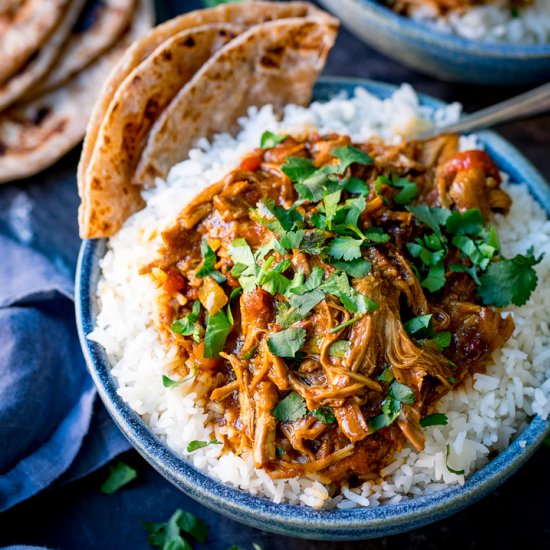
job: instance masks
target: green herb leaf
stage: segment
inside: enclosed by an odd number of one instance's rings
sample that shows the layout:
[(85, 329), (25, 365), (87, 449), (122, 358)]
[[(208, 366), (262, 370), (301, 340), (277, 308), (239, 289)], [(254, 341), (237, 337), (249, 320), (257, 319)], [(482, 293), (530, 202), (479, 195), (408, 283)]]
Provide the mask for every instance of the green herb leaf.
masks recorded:
[(300, 230), (292, 231), (287, 232), (281, 239), (280, 242), (281, 246), (288, 250), (299, 249), (305, 234), (304, 230)]
[(334, 258), (338, 260), (343, 260), (347, 261), (357, 259), (361, 257), (361, 246), (364, 240), (343, 236), (338, 236), (328, 244), (328, 253)]
[(333, 412), (331, 408), (327, 406), (323, 406), (318, 408), (313, 411), (308, 411), (308, 415), (309, 414), (317, 419), (324, 424), (330, 424), (335, 423), (336, 419)]
[(377, 377), (377, 380), (382, 381), (389, 383), (393, 381), (394, 379), (393, 370), (390, 364), (384, 368), (384, 369), (381, 374)]
[(267, 340), (267, 345), (270, 352), (279, 357), (284, 357), (293, 358), (301, 347), (305, 344), (306, 332), (302, 327), (298, 328), (291, 328), (278, 332), (269, 334)]
[(422, 281), (421, 286), (431, 292), (435, 292), (439, 290), (445, 286), (446, 279), (445, 278), (445, 269), (443, 264), (442, 264), (431, 267), (429, 270), (427, 277)]
[(441, 238), (443, 237), (441, 231), (440, 226), (445, 225), (446, 221), (450, 215), (450, 211), (446, 209), (434, 208), (421, 204), (422, 205), (408, 206), (405, 208), (410, 212), (420, 221), (429, 227)]
[(137, 471), (119, 460), (109, 466), (109, 473), (108, 477), (101, 486), (100, 491), (106, 495), (111, 495), (132, 481), (137, 478)]
[(533, 266), (541, 262), (543, 255), (535, 258), (533, 254), (533, 248), (529, 248), (526, 256), (519, 254), (511, 259), (502, 258), (500, 261), (491, 263), (480, 278), (481, 284), (478, 290), (484, 304), (502, 307), (512, 304), (520, 307), (526, 303), (537, 284), (538, 278)]
[(294, 391), (281, 400), (272, 411), (273, 416), (278, 420), (282, 422), (299, 420), (308, 413), (304, 398)]
[(362, 277), (366, 275), (370, 272), (371, 268), (371, 262), (363, 258), (359, 258), (354, 260), (349, 261), (335, 260), (330, 260), (331, 265), (338, 269), (344, 271), (348, 275), (355, 278)]
[(250, 247), (245, 239), (240, 238), (234, 240), (229, 247), (228, 251), (234, 265), (230, 273), (235, 277), (237, 277), (241, 286), (245, 292), (250, 292), (254, 290), (256, 286), (256, 282), (257, 268), (254, 256)]
[(219, 353), (223, 350), (226, 340), (232, 326), (226, 314), (222, 309), (218, 313), (208, 318), (204, 340), (204, 358), (215, 358), (219, 357)]
[(452, 340), (452, 333), (447, 331), (436, 333), (430, 338), (427, 342), (431, 345), (435, 347), (437, 351), (441, 351), (449, 346)]
[(409, 203), (417, 197), (418, 193), (418, 189), (417, 185), (406, 178), (393, 175), (390, 177), (382, 175), (377, 178), (375, 188), (378, 194), (380, 191), (381, 185), (386, 185), (400, 189), (399, 193), (394, 198), (395, 202), (400, 205), (404, 205)]
[(204, 448), (210, 445), (215, 444), (222, 444), (222, 442), (215, 439), (208, 441), (194, 440), (189, 443), (187, 447), (187, 452), (193, 452), (199, 449)]
[(369, 431), (371, 434), (392, 424), (398, 417), (401, 411), (401, 402), (389, 396), (382, 402), (381, 409), (382, 413), (379, 415), (368, 420)]
[(218, 283), (223, 283), (227, 280), (219, 271), (214, 268), (216, 261), (216, 255), (204, 237), (201, 241), (201, 253), (204, 259), (202, 266), (196, 273), (196, 277), (203, 278), (209, 276), (213, 278)]
[(344, 179), (341, 183), (344, 189), (353, 194), (357, 194), (365, 196), (369, 194), (369, 188), (365, 181), (355, 177), (350, 177)]
[(453, 234), (468, 235), (476, 236), (480, 234), (483, 228), (485, 221), (481, 212), (477, 209), (470, 209), (462, 214), (458, 211), (452, 212), (445, 222), (445, 227), (448, 232)]
[(318, 304), (325, 298), (325, 294), (320, 289), (314, 289), (314, 290), (297, 295), (293, 295), (289, 297), (289, 303), (291, 307), (296, 313), (298, 317), (298, 320), (302, 319)]
[(339, 159), (340, 163), (338, 173), (342, 174), (351, 164), (356, 163), (366, 165), (372, 164), (372, 159), (368, 154), (357, 148), (349, 145), (336, 148), (331, 151), (331, 154)]
[(321, 283), (324, 276), (324, 272), (323, 268), (319, 266), (315, 266), (312, 271), (310, 275), (304, 283), (300, 285), (294, 286), (290, 289), (290, 292), (296, 294), (301, 294), (316, 289)]
[(301, 245), (302, 251), (313, 255), (319, 255), (322, 251), (326, 239), (326, 235), (325, 231), (317, 229), (307, 230), (304, 235)]
[(413, 389), (394, 380), (391, 384), (389, 390), (389, 396), (397, 401), (411, 405), (414, 404), (416, 398), (416, 394)]
[(321, 200), (325, 194), (328, 182), (328, 177), (325, 171), (320, 169), (301, 182), (295, 184), (295, 188), (301, 199), (313, 202), (317, 202)]
[(275, 147), (280, 143), (284, 141), (288, 136), (286, 135), (279, 135), (275, 134), (270, 131), (266, 131), (261, 135), (260, 146), (262, 148), (271, 148)]
[(465, 471), (466, 470), (456, 470), (450, 467), (448, 461), (450, 453), (450, 446), (447, 442), (446, 447), (446, 457), (445, 455), (446, 466), (449, 472), (450, 472), (457, 475), (464, 475)]
[(448, 419), (446, 415), (442, 413), (434, 413), (423, 417), (420, 421), (420, 426), (425, 427), (439, 425), (448, 425)]
[(178, 508), (167, 522), (158, 524), (150, 522), (142, 521), (142, 524), (149, 533), (148, 542), (150, 546), (164, 550), (192, 550), (191, 545), (180, 535), (190, 536), (198, 542), (204, 544), (206, 541), (208, 529), (207, 524), (192, 514)]
[(313, 174), (316, 170), (311, 159), (300, 157), (288, 157), (282, 166), (281, 169), (285, 175), (289, 177), (292, 182), (303, 182)]
[(191, 373), (186, 377), (181, 380), (173, 380), (168, 377), (164, 375), (162, 376), (163, 386), (167, 388), (173, 388), (178, 386), (190, 380), (196, 376), (197, 371), (197, 367), (195, 364), (193, 373)]
[(428, 315), (423, 315), (412, 318), (403, 325), (408, 335), (414, 335), (423, 331), (430, 331), (431, 328), (432, 314), (426, 314)]
[(197, 329), (196, 324), (199, 318), (201, 305), (199, 300), (196, 300), (193, 304), (192, 308), (192, 312), (188, 314), (183, 318), (175, 321), (171, 326), (171, 330), (174, 332), (185, 336), (194, 335)]
[(330, 345), (329, 350), (329, 355), (336, 357), (345, 357), (349, 352), (351, 348), (351, 342), (346, 340), (341, 340), (334, 342)]
[(289, 327), (303, 318), (303, 315), (301, 315), (296, 307), (291, 307), (290, 303), (284, 302), (279, 302), (277, 305), (276, 322), (283, 328), (287, 328)]
[(330, 330), (331, 333), (335, 333), (340, 331), (349, 326), (357, 321), (362, 318), (362, 314), (352, 318), (347, 321), (340, 324)]

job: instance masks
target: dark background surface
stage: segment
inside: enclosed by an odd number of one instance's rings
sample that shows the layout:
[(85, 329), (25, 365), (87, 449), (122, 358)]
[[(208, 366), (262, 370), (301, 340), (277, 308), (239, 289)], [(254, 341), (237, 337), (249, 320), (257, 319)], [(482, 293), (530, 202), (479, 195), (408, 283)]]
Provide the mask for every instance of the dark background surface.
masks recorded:
[[(177, 507), (183, 508), (204, 519), (210, 527), (207, 544), (194, 547), (224, 550), (236, 544), (244, 550), (252, 550), (252, 543), (260, 544), (264, 550), (391, 549), (444, 549), (548, 548), (550, 538), (550, 528), (548, 499), (550, 494), (550, 449), (543, 446), (521, 471), (492, 494), (460, 513), (427, 527), (400, 535), (370, 541), (343, 543), (308, 541), (266, 533), (238, 524), (203, 507), (187, 497), (160, 476), (132, 450), (122, 458), (138, 470), (139, 478), (115, 495), (103, 496), (98, 490), (107, 473), (107, 467), (82, 480), (46, 492), (0, 516), (0, 546), (15, 543), (40, 545), (62, 550), (113, 549), (149, 549), (141, 521), (165, 522)], [(75, 169), (79, 153), (77, 149), (49, 170), (27, 182), (2, 187), (1, 192), (14, 197), (23, 194), (40, 207), (33, 218), (35, 237), (31, 245), (39, 249), (56, 251), (56, 260), (61, 269), (74, 270), (79, 244), (76, 222), (77, 197), (75, 182)], [(342, 29), (335, 47), (329, 59), (325, 74), (376, 79), (397, 84), (408, 81), (419, 91), (447, 101), (460, 101), (467, 111), (473, 111), (524, 91), (520, 88), (484, 87), (444, 83), (411, 71), (380, 55)], [(514, 123), (499, 128), (499, 132), (521, 150), (546, 177), (550, 179), (550, 114), (533, 120)], [(158, 19), (162, 20), (201, 5), (199, 1), (158, 0)], [(53, 223), (59, 228), (58, 232), (40, 233), (40, 226)]]

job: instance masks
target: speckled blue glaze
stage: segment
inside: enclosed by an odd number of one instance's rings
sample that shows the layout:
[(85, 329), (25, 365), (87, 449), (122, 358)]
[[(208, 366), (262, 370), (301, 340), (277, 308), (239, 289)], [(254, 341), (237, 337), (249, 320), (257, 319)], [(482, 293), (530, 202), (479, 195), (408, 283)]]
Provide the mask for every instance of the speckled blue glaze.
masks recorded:
[[(536, 416), (519, 438), (526, 443), (523, 449), (517, 440), (481, 470), (469, 477), (464, 486), (454, 486), (432, 495), (417, 498), (403, 503), (370, 509), (320, 511), (298, 506), (276, 504), (264, 498), (253, 496), (215, 480), (181, 459), (152, 433), (141, 419), (117, 394), (117, 383), (110, 374), (110, 367), (103, 347), (85, 337), (93, 329), (97, 313), (96, 291), (99, 275), (99, 262), (106, 250), (106, 240), (87, 240), (82, 243), (76, 275), (76, 314), (81, 343), (89, 369), (104, 403), (114, 420), (132, 444), (153, 467), (184, 492), (204, 505), (235, 520), (267, 531), (312, 539), (335, 540), (366, 539), (390, 535), (417, 528), (455, 513), (491, 492), (518, 469), (533, 453), (550, 430), (550, 424)], [(492, 132), (479, 133), (481, 139), (499, 166), (510, 174), (514, 181), (526, 182), (534, 196), (548, 211), (550, 207), (550, 189), (542, 177), (516, 149)], [(342, 79), (321, 79), (314, 90), (315, 100), (326, 100), (343, 91), (351, 94), (357, 85), (380, 97), (388, 97), (396, 87), (371, 81)], [(439, 101), (422, 96), (422, 103), (434, 107), (443, 105)]]
[(544, 83), (550, 80), (550, 44), (531, 45), (489, 44), (464, 38), (434, 29), (424, 23), (397, 14), (376, 0), (320, 0), (321, 4), (338, 16), (349, 30), (385, 54), (419, 71), (445, 80), (480, 84), (499, 85), (514, 85)]

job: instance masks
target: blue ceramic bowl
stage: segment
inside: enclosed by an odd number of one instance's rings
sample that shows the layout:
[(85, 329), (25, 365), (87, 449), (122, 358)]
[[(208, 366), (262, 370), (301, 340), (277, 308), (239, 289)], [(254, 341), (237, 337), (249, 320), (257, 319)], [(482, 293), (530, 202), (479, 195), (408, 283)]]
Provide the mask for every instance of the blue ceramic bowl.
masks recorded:
[(445, 80), (490, 85), (514, 85), (544, 83), (550, 80), (550, 44), (526, 45), (490, 44), (464, 38), (431, 28), (427, 24), (399, 15), (376, 0), (319, 0), (322, 4), (340, 18), (349, 30), (381, 52), (419, 71)]
[[(99, 262), (106, 250), (106, 240), (87, 240), (82, 243), (76, 275), (76, 314), (81, 343), (89, 370), (96, 384), (99, 394), (112, 417), (130, 442), (153, 467), (185, 493), (206, 506), (235, 520), (263, 530), (311, 539), (338, 540), (366, 539), (389, 535), (417, 528), (455, 513), (489, 493), (516, 471), (534, 452), (549, 431), (549, 423), (535, 416), (520, 438), (527, 443), (522, 449), (517, 440), (481, 470), (468, 477), (464, 486), (452, 486), (436, 494), (417, 498), (403, 503), (370, 509), (320, 511), (293, 505), (275, 504), (267, 499), (251, 495), (215, 480), (180, 458), (153, 434), (138, 415), (117, 395), (117, 382), (111, 375), (108, 359), (102, 346), (85, 338), (93, 329), (98, 311), (96, 292), (99, 275)], [(516, 149), (492, 132), (484, 132), (479, 134), (487, 149), (501, 168), (508, 172), (515, 181), (527, 182), (535, 198), (548, 209), (550, 204), (550, 189), (542, 177)], [(315, 88), (314, 95), (316, 100), (326, 100), (343, 91), (351, 94), (357, 85), (380, 97), (388, 97), (396, 88), (392, 86), (371, 81), (342, 79), (321, 79)], [(422, 103), (436, 107), (444, 104), (434, 99), (422, 97)]]

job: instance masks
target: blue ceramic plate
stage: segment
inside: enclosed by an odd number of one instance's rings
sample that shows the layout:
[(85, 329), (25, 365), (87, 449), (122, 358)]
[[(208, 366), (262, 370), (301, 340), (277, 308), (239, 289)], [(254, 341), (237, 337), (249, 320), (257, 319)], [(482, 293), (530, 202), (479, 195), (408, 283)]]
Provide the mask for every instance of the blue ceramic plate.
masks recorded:
[[(87, 240), (82, 243), (76, 277), (76, 314), (81, 343), (88, 366), (104, 404), (119, 427), (132, 444), (153, 467), (184, 492), (206, 506), (233, 519), (264, 530), (312, 539), (339, 540), (365, 539), (389, 535), (417, 528), (455, 513), (489, 493), (517, 470), (533, 453), (549, 431), (549, 424), (538, 417), (534, 418), (520, 437), (527, 443), (522, 449), (517, 440), (485, 467), (468, 478), (464, 486), (454, 486), (432, 495), (417, 498), (403, 503), (368, 509), (320, 511), (293, 505), (275, 504), (267, 499), (254, 496), (226, 485), (208, 476), (180, 458), (153, 434), (138, 415), (117, 395), (117, 383), (110, 374), (110, 367), (104, 349), (97, 343), (87, 340), (85, 335), (93, 330), (97, 313), (96, 291), (99, 275), (99, 261), (105, 253), (106, 240)], [(533, 195), (547, 208), (550, 203), (550, 189), (542, 177), (516, 149), (492, 132), (484, 132), (479, 134), (487, 149), (501, 168), (510, 174), (515, 181), (528, 182)], [(396, 88), (392, 86), (371, 81), (342, 79), (321, 79), (315, 88), (314, 98), (321, 101), (326, 100), (343, 91), (352, 94), (357, 85), (380, 97), (388, 97)], [(422, 103), (434, 107), (443, 106), (442, 102), (422, 96)]]
[(322, 4), (340, 18), (349, 30), (385, 54), (417, 70), (445, 80), (493, 85), (513, 85), (542, 83), (550, 80), (550, 43), (537, 45), (520, 45), (487, 43), (471, 40), (434, 29), (426, 24), (400, 15), (383, 5), (380, 0), (319, 0)]

